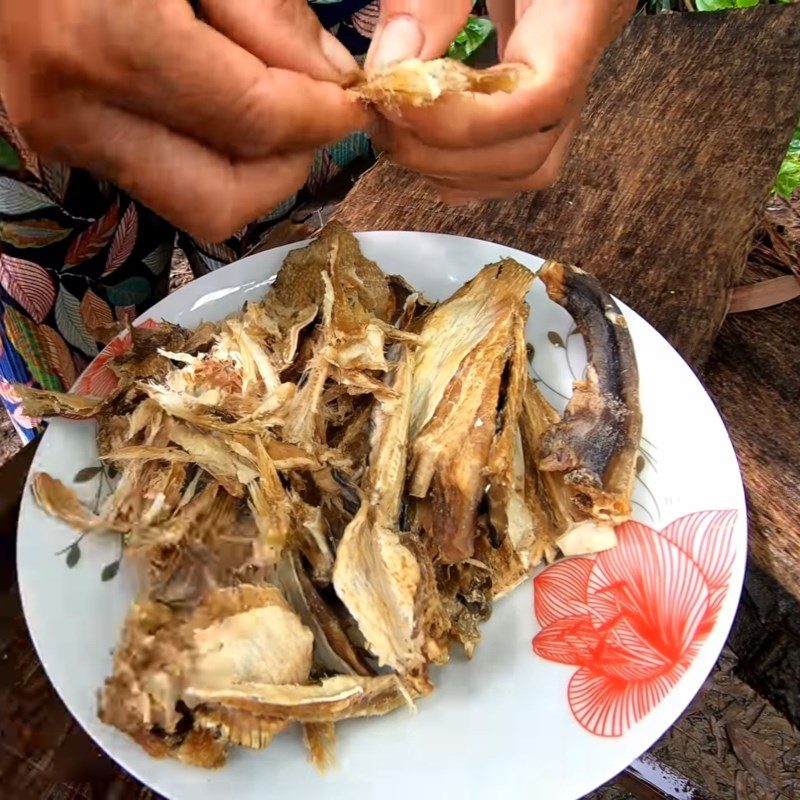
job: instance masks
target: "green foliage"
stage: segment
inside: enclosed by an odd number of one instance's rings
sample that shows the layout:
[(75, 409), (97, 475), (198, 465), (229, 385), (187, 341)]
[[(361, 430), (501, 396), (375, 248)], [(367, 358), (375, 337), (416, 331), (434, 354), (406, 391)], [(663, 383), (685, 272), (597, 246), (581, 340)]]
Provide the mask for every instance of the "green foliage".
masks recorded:
[(751, 7), (759, 4), (760, 0), (696, 0), (696, 11), (716, 11), (734, 8)]
[(744, 8), (764, 4), (790, 3), (795, 0), (639, 0), (639, 9), (647, 13), (657, 13), (661, 11), (718, 11), (737, 8)]
[(786, 157), (780, 169), (773, 188), (773, 192), (789, 199), (800, 184), (800, 122), (799, 120), (796, 129)]
[(494, 27), (490, 20), (482, 17), (470, 16), (465, 26), (450, 46), (448, 53), (449, 57), (462, 61), (467, 59), (476, 52), (481, 45), (485, 42), (494, 31)]

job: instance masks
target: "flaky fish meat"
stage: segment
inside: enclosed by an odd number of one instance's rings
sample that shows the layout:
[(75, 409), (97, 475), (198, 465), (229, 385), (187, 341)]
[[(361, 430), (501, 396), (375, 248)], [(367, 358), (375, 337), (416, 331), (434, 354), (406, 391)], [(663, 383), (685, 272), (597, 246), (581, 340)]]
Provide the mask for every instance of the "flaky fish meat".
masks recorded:
[(410, 439), (413, 443), (409, 494), (420, 499), (430, 497), (432, 534), (437, 543), (441, 558), (450, 564), (472, 556), (478, 507), (487, 485), (485, 473), (496, 425), (501, 381), (512, 352), (515, 316), (526, 315), (524, 300), (535, 276), (521, 265), (509, 259), (487, 267), (451, 298), (431, 311), (423, 320), (420, 335), (421, 342), (416, 351), (411, 399)]
[(362, 98), (379, 106), (394, 107), (405, 105), (420, 107), (432, 104), (443, 95), (454, 94), (491, 94), (497, 92), (510, 93), (529, 84), (533, 78), (533, 69), (520, 65), (500, 65), (484, 70), (474, 69), (454, 59), (442, 59), (427, 61), (413, 59), (396, 63), (371, 73), (354, 88)]

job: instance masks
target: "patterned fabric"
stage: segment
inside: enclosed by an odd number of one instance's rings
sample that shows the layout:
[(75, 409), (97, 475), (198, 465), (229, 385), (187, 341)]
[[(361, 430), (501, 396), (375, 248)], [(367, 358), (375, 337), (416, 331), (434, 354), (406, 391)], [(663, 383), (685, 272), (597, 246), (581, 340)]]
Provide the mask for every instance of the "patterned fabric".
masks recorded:
[[(42, 422), (23, 416), (14, 383), (66, 391), (113, 334), (119, 323), (131, 320), (166, 295), (176, 232), (168, 223), (112, 185), (92, 179), (85, 171), (43, 162), (27, 146), (7, 118), (0, 101), (0, 398), (24, 441), (32, 439)], [(263, 218), (247, 226), (224, 243), (207, 243), (178, 232), (177, 242), (186, 254), (195, 275), (206, 274), (256, 248), (272, 227), (290, 216), (296, 206), (322, 192), (343, 168), (360, 158), (372, 158), (371, 145), (362, 133), (317, 152), (307, 186)], [(379, 0), (310, 0), (320, 19), (357, 57), (365, 55), (378, 18)]]

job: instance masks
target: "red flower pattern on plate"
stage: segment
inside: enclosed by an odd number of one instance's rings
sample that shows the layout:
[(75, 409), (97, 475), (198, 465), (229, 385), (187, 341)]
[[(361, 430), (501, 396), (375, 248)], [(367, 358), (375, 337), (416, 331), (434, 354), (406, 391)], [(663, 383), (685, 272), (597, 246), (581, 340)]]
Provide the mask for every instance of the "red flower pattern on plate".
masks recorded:
[(712, 629), (728, 588), (734, 557), (732, 540), (736, 511), (700, 511), (677, 520), (659, 532), (639, 522), (629, 522), (617, 528), (619, 546), (596, 556), (565, 560), (546, 569), (534, 579), (534, 612), (542, 628), (533, 641), (533, 651), (544, 659), (578, 667), (568, 684), (568, 702), (575, 718), (588, 732), (605, 737), (619, 737), (651, 711), (678, 681), (699, 652), (702, 643)]
[[(128, 352), (131, 347), (130, 331), (125, 331), (111, 341), (92, 362), (70, 391), (76, 394), (105, 398), (109, 397), (118, 386), (118, 378), (108, 365), (109, 361)], [(151, 319), (145, 319), (138, 327), (149, 328), (157, 326), (157, 322)]]

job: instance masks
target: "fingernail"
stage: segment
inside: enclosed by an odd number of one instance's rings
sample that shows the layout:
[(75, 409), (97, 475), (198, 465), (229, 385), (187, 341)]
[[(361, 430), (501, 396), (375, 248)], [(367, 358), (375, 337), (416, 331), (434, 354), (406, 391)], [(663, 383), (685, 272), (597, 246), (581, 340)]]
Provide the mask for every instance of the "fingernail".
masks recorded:
[(380, 34), (373, 60), (375, 68), (382, 68), (399, 61), (418, 57), (423, 50), (425, 39), (424, 34), (417, 20), (409, 15), (402, 15), (391, 19)]
[(322, 31), (320, 43), (323, 54), (330, 65), (339, 73), (344, 77), (349, 77), (359, 72), (359, 67), (352, 55), (344, 45), (333, 35), (326, 31)]

